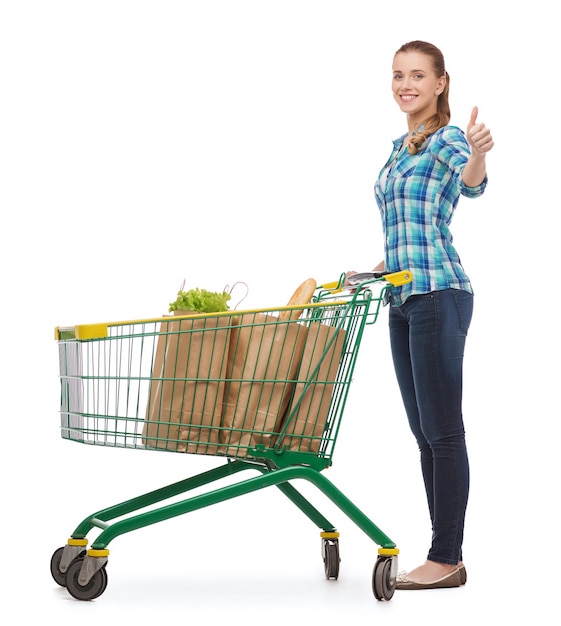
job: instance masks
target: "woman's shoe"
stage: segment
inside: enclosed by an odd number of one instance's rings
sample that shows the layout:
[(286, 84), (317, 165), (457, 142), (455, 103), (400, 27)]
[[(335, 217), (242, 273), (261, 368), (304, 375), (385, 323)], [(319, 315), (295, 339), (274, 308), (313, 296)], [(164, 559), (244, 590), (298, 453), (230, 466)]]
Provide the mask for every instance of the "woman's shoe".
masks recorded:
[(465, 567), (461, 567), (454, 570), (445, 576), (432, 582), (424, 583), (411, 581), (407, 579), (406, 573), (399, 573), (396, 580), (396, 589), (407, 590), (435, 589), (440, 588), (451, 588), (458, 587), (464, 584), (467, 579), (467, 575), (465, 572)]
[(460, 575), (461, 585), (462, 585), (466, 584), (467, 580), (467, 572), (465, 567), (463, 564), (458, 567), (458, 571)]

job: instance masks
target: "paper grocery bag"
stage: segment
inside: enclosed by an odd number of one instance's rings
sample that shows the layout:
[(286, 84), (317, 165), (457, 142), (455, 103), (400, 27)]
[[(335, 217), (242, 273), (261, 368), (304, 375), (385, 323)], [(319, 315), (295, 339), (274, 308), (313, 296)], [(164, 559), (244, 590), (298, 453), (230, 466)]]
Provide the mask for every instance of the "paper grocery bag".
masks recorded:
[(231, 331), (227, 373), (227, 386), (225, 390), (220, 452), (229, 456), (246, 456), (249, 448), (259, 444), (269, 447), (290, 401), (303, 352), (307, 329), (305, 325), (292, 321), (283, 321), (277, 317), (261, 313), (248, 313), (240, 316)]
[[(143, 437), (145, 446), (183, 452), (205, 454), (216, 454), (223, 404), (231, 319), (228, 315), (224, 317), (203, 317), (162, 322), (158, 339), (152, 372), (149, 399)], [(175, 311), (175, 315), (188, 315), (193, 313), (186, 311)]]
[[(295, 413), (290, 407), (287, 412), (285, 425), (287, 425), (286, 435), (279, 444), (291, 450), (317, 453), (326, 427), (337, 374), (345, 342), (345, 331), (326, 324), (314, 323), (309, 326), (301, 364), (291, 406), (295, 408)], [(307, 381), (311, 382), (306, 390)]]

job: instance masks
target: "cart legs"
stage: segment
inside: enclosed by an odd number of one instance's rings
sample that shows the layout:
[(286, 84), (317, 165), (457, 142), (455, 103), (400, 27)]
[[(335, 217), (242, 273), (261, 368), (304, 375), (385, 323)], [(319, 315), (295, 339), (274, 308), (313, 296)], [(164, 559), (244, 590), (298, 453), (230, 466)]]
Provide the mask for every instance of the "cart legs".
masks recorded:
[[(105, 509), (86, 518), (77, 528), (66, 546), (55, 551), (51, 560), (51, 572), (58, 585), (65, 586), (73, 597), (82, 600), (91, 600), (102, 594), (107, 585), (106, 565), (109, 552), (106, 547), (117, 536), (162, 521), (271, 486), (276, 486), (322, 530), (322, 551), (326, 577), (335, 580), (339, 573), (339, 556), (338, 533), (330, 522), (298, 491), (289, 482), (299, 478), (309, 481), (319, 489), (380, 547), (378, 560), (373, 572), (373, 591), (378, 600), (387, 600), (392, 597), (397, 573), (397, 547), (366, 515), (326, 478), (317, 470), (308, 466), (291, 466), (278, 469), (237, 460), (221, 467)], [(246, 469), (258, 469), (262, 475), (244, 480), (147, 511), (138, 512), (147, 507)], [(101, 532), (86, 553), (86, 534), (94, 527), (100, 528)], [(110, 523), (119, 516), (124, 518)]]

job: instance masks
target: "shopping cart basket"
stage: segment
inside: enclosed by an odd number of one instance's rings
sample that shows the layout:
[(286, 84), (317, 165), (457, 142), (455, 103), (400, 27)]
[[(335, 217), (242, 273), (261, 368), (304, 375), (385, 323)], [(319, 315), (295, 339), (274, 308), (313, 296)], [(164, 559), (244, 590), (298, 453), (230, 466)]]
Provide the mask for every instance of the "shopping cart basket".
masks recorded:
[[(79, 601), (100, 597), (107, 587), (108, 544), (117, 536), (270, 486), (275, 486), (320, 529), (325, 577), (337, 580), (339, 573), (339, 532), (290, 482), (302, 478), (318, 488), (379, 546), (372, 578), (373, 593), (377, 600), (390, 600), (394, 594), (398, 549), (392, 540), (383, 532), (321, 472), (330, 465), (364, 329), (376, 321), (390, 284), (404, 284), (412, 279), (408, 271), (392, 274), (371, 274), (353, 289), (345, 288), (345, 274), (338, 281), (318, 287), (310, 303), (272, 309), (172, 316), (132, 321), (59, 327), (55, 331), (59, 349), (61, 392), (61, 437), (88, 445), (206, 455), (225, 460), (217, 467), (93, 513), (76, 526), (65, 546), (54, 551), (50, 566), (53, 579)], [(247, 470), (255, 470), (258, 474), (224, 486), (212, 488), (212, 483)], [(88, 533), (99, 532), (88, 549)], [(189, 491), (209, 488), (188, 498)]]

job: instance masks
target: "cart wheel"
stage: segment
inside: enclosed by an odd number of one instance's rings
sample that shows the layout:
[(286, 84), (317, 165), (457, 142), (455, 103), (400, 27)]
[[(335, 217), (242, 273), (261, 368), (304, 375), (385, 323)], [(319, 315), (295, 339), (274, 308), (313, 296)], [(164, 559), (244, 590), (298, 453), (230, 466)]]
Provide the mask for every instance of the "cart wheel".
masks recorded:
[(75, 598), (79, 600), (92, 600), (100, 596), (105, 590), (107, 586), (108, 580), (107, 574), (105, 566), (98, 570), (86, 585), (79, 584), (79, 577), (83, 561), (83, 557), (74, 560), (69, 567), (66, 574), (66, 586), (69, 593)]
[[(53, 554), (51, 558), (50, 568), (52, 577), (58, 585), (65, 587), (66, 585), (66, 572), (62, 572), (60, 569), (60, 565), (62, 558), (64, 547), (60, 547)], [(84, 551), (78, 556), (81, 556), (86, 552)]]
[(381, 557), (379, 556), (374, 567), (372, 581), (372, 586), (374, 595), (377, 600), (390, 600), (393, 596), (395, 589), (395, 579), (392, 580), (391, 572), (392, 566), (392, 557)]
[(328, 539), (324, 538), (323, 541), (322, 551), (324, 564), (325, 575), (327, 579), (338, 579), (340, 562), (339, 548), (338, 539)]

